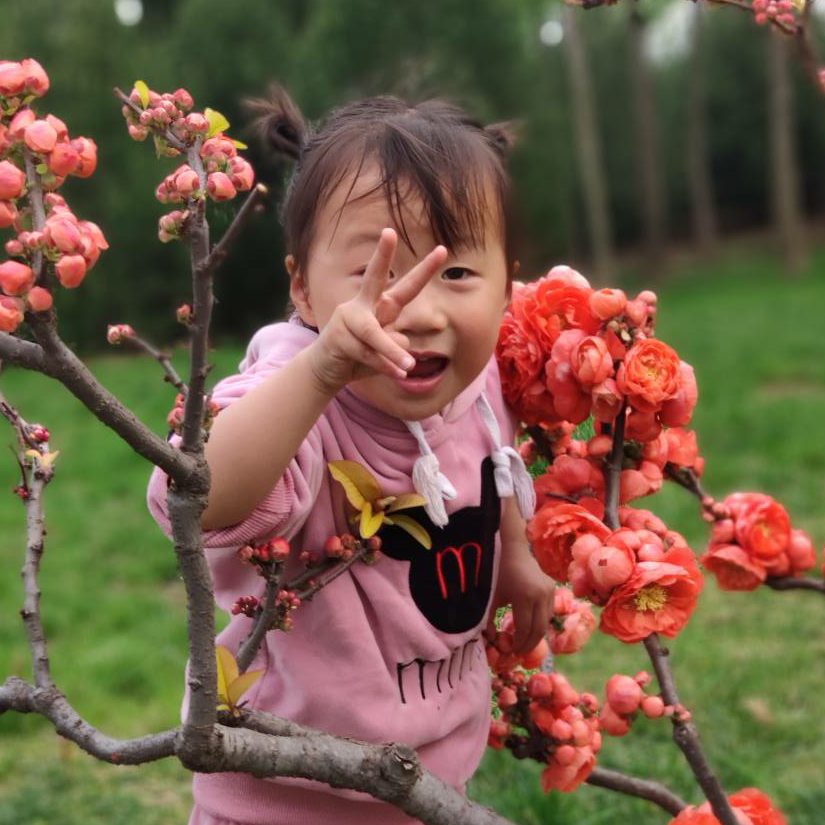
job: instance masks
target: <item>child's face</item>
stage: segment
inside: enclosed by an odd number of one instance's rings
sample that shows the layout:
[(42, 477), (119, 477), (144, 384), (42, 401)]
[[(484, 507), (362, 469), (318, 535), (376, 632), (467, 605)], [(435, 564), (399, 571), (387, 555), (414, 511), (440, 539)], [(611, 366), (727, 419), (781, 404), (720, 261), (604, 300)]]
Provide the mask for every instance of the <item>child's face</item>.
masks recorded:
[[(507, 269), (501, 229), (492, 217), (487, 224), (484, 246), (451, 250), (445, 263), (415, 298), (405, 306), (390, 328), (409, 338), (409, 351), (420, 361), (405, 382), (378, 374), (350, 384), (356, 393), (382, 411), (401, 419), (418, 420), (439, 412), (473, 381), (490, 359), (496, 343), (500, 323), (508, 298)], [(404, 223), (415, 253), (405, 242), (387, 207), (382, 188), (360, 200), (358, 196), (372, 190), (379, 180), (376, 170), (364, 169), (360, 175), (336, 226), (338, 215), (353, 179), (345, 179), (327, 200), (318, 214), (306, 272), (297, 273), (289, 257), (286, 264), (293, 281), (292, 296), (304, 321), (323, 330), (338, 305), (353, 298), (359, 290), (362, 274), (374, 251), (381, 229), (393, 226), (400, 237), (391, 268), (391, 280), (402, 276), (437, 245), (424, 215), (420, 198), (410, 198), (403, 203)]]

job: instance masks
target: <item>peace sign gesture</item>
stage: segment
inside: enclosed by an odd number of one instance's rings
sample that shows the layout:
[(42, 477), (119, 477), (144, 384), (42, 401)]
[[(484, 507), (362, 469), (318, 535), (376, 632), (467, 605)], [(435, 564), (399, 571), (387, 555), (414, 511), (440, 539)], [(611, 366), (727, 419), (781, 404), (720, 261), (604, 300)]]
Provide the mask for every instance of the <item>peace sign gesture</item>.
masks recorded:
[(386, 227), (381, 233), (375, 250), (366, 268), (359, 290), (353, 298), (338, 305), (312, 347), (311, 364), (321, 386), (334, 393), (351, 381), (379, 373), (395, 378), (403, 378), (416, 362), (407, 350), (409, 342), (405, 335), (388, 328), (397, 318), (404, 307), (415, 298), (447, 259), (446, 247), (437, 246), (415, 266), (388, 288), (389, 273), (397, 245), (397, 232)]

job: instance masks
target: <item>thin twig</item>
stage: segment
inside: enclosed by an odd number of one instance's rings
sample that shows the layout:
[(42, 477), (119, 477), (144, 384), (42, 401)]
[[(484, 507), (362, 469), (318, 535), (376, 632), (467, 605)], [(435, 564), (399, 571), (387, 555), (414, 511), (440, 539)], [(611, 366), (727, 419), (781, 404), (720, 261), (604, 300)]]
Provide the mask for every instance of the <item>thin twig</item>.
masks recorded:
[(638, 778), (605, 768), (596, 766), (585, 781), (588, 784), (618, 792), (627, 795), (645, 799), (657, 805), (673, 816), (677, 816), (688, 804), (664, 785), (655, 781)]
[(620, 495), (621, 474), (624, 451), (624, 437), (627, 408), (627, 401), (625, 401), (614, 423), (612, 447), (606, 469), (605, 477), (605, 511), (604, 522), (610, 529), (615, 530), (619, 528), (619, 518), (618, 514)]
[(213, 274), (225, 259), (232, 245), (239, 235), (258, 205), (268, 197), (269, 191), (264, 184), (258, 183), (252, 189), (228, 228), (202, 264), (197, 274), (201, 277)]
[(362, 544), (349, 558), (336, 564), (325, 574), (320, 575), (317, 579), (312, 580), (307, 588), (294, 594), (303, 601), (308, 601), (321, 589), (327, 586), (365, 556), (368, 551)]
[(267, 632), (270, 628), (276, 612), (276, 603), (278, 594), (281, 588), (281, 578), (283, 570), (283, 563), (278, 563), (274, 568), (267, 580), (263, 607), (257, 617), (253, 630), (241, 646), (236, 659), (240, 674), (245, 672), (251, 664)]
[[(696, 779), (710, 803), (713, 813), (722, 825), (737, 825), (738, 821), (719, 781), (709, 764), (700, 744), (698, 733), (694, 725), (675, 714), (672, 718), (673, 726), (673, 739), (684, 754)], [(658, 634), (652, 633), (643, 641), (656, 673), (662, 697), (666, 704), (674, 706), (681, 704), (670, 667), (668, 650), (662, 646)]]
[(766, 586), (779, 591), (800, 589), (816, 591), (825, 595), (825, 579), (810, 577), (802, 577), (784, 576), (782, 577), (769, 577), (763, 582)]
[(137, 334), (125, 336), (123, 340), (143, 351), (159, 362), (165, 373), (165, 380), (169, 382), (185, 395), (187, 392), (187, 387), (185, 383), (175, 370), (171, 363), (169, 355), (159, 350), (150, 343)]
[(708, 496), (707, 492), (703, 489), (695, 472), (692, 468), (682, 467), (669, 462), (665, 466), (663, 474), (668, 478), (677, 484), (693, 494), (701, 501)]

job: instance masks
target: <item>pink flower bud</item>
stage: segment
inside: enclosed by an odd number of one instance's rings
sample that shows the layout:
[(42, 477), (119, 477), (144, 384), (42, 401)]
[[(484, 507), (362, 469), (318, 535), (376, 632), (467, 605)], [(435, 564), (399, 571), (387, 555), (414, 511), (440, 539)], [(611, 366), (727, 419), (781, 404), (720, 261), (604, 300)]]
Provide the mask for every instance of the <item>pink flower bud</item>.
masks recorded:
[(14, 116), (9, 124), (9, 131), (14, 139), (17, 141), (23, 140), (25, 129), (35, 121), (35, 114), (33, 110), (26, 108), (18, 111)]
[(72, 172), (77, 166), (79, 162), (79, 155), (70, 143), (57, 143), (50, 154), (48, 161), (49, 169), (56, 175), (64, 177)]
[(609, 454), (612, 448), (612, 438), (607, 435), (598, 435), (591, 438), (587, 443), (587, 452), (590, 457), (595, 458), (601, 458)]
[(552, 680), (550, 678), (550, 674), (542, 672), (532, 674), (529, 678), (527, 687), (528, 695), (533, 699), (542, 699), (551, 697), (554, 689)]
[(23, 231), (18, 234), (18, 239), (26, 249), (31, 250), (39, 248), (44, 244), (45, 238), (43, 232), (35, 232)]
[(62, 215), (58, 215), (49, 218), (46, 222), (44, 230), (45, 241), (50, 246), (54, 246), (62, 253), (72, 253), (80, 250), (82, 243), (81, 233), (75, 221)]
[(624, 399), (618, 388), (616, 381), (612, 378), (608, 378), (594, 386), (591, 391), (592, 405), (592, 412), (595, 419), (605, 423), (611, 423), (619, 413)]
[(128, 133), (131, 139), (138, 142), (144, 141), (149, 136), (149, 129), (145, 126), (129, 124), (128, 129)]
[(13, 226), (18, 217), (18, 211), (14, 203), (10, 201), (4, 201), (0, 200), (0, 228), (7, 228)]
[(40, 153), (46, 153), (52, 151), (57, 141), (57, 132), (53, 126), (45, 120), (36, 120), (26, 127), (23, 137), (25, 143), (32, 151)]
[(573, 374), (580, 384), (586, 388), (590, 388), (605, 381), (613, 372), (613, 360), (609, 353), (605, 343), (599, 336), (587, 336), (581, 340), (573, 347), (570, 360)]
[(183, 197), (188, 197), (197, 192), (200, 187), (200, 179), (197, 172), (184, 163), (174, 174), (174, 187)]
[(176, 318), (179, 323), (186, 324), (190, 322), (192, 318), (192, 309), (190, 305), (185, 303), (176, 309)]
[(607, 701), (613, 710), (620, 715), (629, 715), (636, 712), (644, 696), (642, 689), (632, 677), (621, 674), (615, 674), (607, 681), (606, 694)]
[(559, 764), (567, 766), (572, 764), (576, 761), (578, 757), (576, 748), (575, 748), (570, 745), (560, 745), (554, 753), (554, 758)]
[(612, 709), (611, 705), (606, 703), (600, 711), (599, 720), (601, 730), (608, 734), (615, 736), (622, 736), (628, 733), (630, 729), (630, 725), (628, 720), (619, 715)]
[(210, 197), (219, 202), (228, 200), (235, 197), (236, 191), (229, 177), (224, 172), (214, 172), (208, 176), (207, 183), (207, 189)]
[(163, 127), (164, 126), (168, 125), (171, 119), (167, 111), (161, 106), (157, 106), (151, 110), (151, 114), (153, 122)]
[[(135, 330), (129, 324), (117, 324), (115, 325), (109, 325), (107, 329), (107, 340), (109, 344), (118, 345), (124, 340), (135, 337)], [(180, 409), (181, 413), (181, 422), (182, 420), (183, 406), (176, 405), (175, 409)]]
[(53, 299), (51, 293), (44, 288), (35, 285), (28, 293), (26, 297), (26, 301), (31, 310), (35, 312), (41, 312), (49, 310), (53, 304)]
[(231, 181), (234, 187), (239, 191), (245, 191), (250, 190), (254, 182), (254, 172), (251, 166), (245, 159), (236, 156), (230, 160), (230, 169)]
[(645, 716), (649, 718), (660, 718), (664, 713), (664, 703), (660, 696), (645, 696), (641, 702), (641, 709)]
[(648, 313), (648, 305), (643, 301), (637, 299), (628, 302), (625, 308), (625, 313), (630, 321), (633, 325), (639, 327), (643, 326), (647, 319)]
[(16, 296), (26, 292), (30, 289), (34, 282), (34, 273), (30, 267), (16, 261), (7, 261), (0, 265), (0, 287), (6, 295), (12, 296)]
[(572, 739), (573, 733), (571, 725), (567, 722), (561, 719), (556, 719), (552, 724), (550, 730), (550, 735), (554, 738), (561, 742), (565, 742)]
[(791, 537), (787, 548), (787, 552), (791, 566), (793, 572), (799, 572), (806, 571), (814, 567), (816, 563), (816, 554), (811, 540), (807, 533), (800, 529), (793, 529), (791, 532)]
[(270, 557), (275, 561), (284, 561), (289, 556), (290, 548), (288, 541), (283, 538), (277, 538), (269, 542)]
[(644, 290), (637, 295), (637, 299), (642, 301), (650, 306), (656, 306), (658, 302), (658, 298), (655, 292), (648, 290)]
[(194, 112), (186, 116), (185, 123), (187, 130), (195, 134), (206, 134), (209, 130), (209, 122), (203, 114)]
[(67, 288), (76, 288), (83, 280), (87, 271), (87, 265), (85, 260), (82, 255), (73, 254), (62, 256), (56, 263), (55, 268), (58, 279), (63, 286)]
[(25, 78), (24, 84), (25, 90), (38, 97), (42, 97), (48, 90), (50, 86), (50, 82), (47, 74), (40, 64), (34, 59), (28, 58), (21, 61), (21, 68)]
[(9, 333), (13, 333), (23, 320), (23, 303), (20, 299), (9, 297), (0, 297), (0, 330)]
[(549, 270), (546, 277), (549, 279), (558, 281), (560, 285), (566, 286), (570, 286), (582, 289), (589, 289), (590, 285), (586, 278), (577, 271), (566, 265), (557, 265)]
[(602, 320), (608, 320), (622, 313), (627, 303), (627, 298), (625, 293), (619, 289), (609, 289), (605, 288), (594, 292), (590, 296), (589, 301), (590, 309), (596, 317)]
[(579, 700), (579, 694), (570, 684), (565, 677), (557, 673), (549, 674), (553, 685), (554, 690), (553, 701), (554, 707), (561, 707), (565, 705), (575, 705)]
[(194, 103), (192, 96), (185, 88), (180, 88), (174, 92), (173, 99), (178, 106), (185, 111), (189, 111), (193, 107)]
[(328, 556), (334, 558), (340, 557), (343, 553), (344, 547), (342, 540), (339, 536), (330, 536), (326, 541), (324, 545), (324, 553)]
[(110, 247), (102, 231), (98, 225), (91, 221), (85, 220), (79, 222), (78, 225), (81, 231), (82, 232), (90, 234), (96, 246), (104, 251)]
[(77, 177), (84, 178), (88, 178), (94, 173), (97, 163), (97, 147), (95, 142), (88, 138), (80, 137), (71, 141), (73, 147), (77, 152), (79, 156), (79, 162), (72, 174)]
[(16, 62), (8, 61), (0, 61), (0, 95), (7, 97), (19, 94), (24, 89), (26, 82), (26, 74), (21, 64)]
[(45, 120), (55, 130), (58, 142), (63, 142), (68, 141), (68, 129), (64, 121), (51, 114), (47, 114)]
[(635, 560), (632, 553), (626, 549), (606, 545), (591, 553), (587, 561), (588, 574), (595, 588), (601, 595), (606, 596), (610, 594), (614, 588), (622, 584), (630, 578), (635, 566)]
[(0, 200), (8, 200), (17, 198), (22, 194), (25, 184), (25, 174), (15, 165), (6, 159), (0, 162)]
[(513, 689), (509, 687), (503, 687), (498, 694), (498, 705), (502, 708), (508, 708), (514, 706), (517, 702), (517, 695)]
[[(11, 257), (22, 257), (25, 253), (25, 248), (20, 240), (15, 238), (16, 239), (11, 239), (5, 243), (5, 252)], [(0, 226), (2, 226), (1, 222)]]

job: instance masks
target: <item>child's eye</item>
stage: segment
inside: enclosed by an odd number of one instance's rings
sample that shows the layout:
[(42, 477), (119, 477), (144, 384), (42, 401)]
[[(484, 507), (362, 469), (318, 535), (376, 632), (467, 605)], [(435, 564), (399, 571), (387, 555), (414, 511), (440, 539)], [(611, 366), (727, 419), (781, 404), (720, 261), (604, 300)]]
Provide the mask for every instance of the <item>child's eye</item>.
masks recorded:
[(442, 274), (442, 278), (449, 281), (454, 281), (465, 280), (474, 273), (466, 267), (456, 266), (446, 269)]

